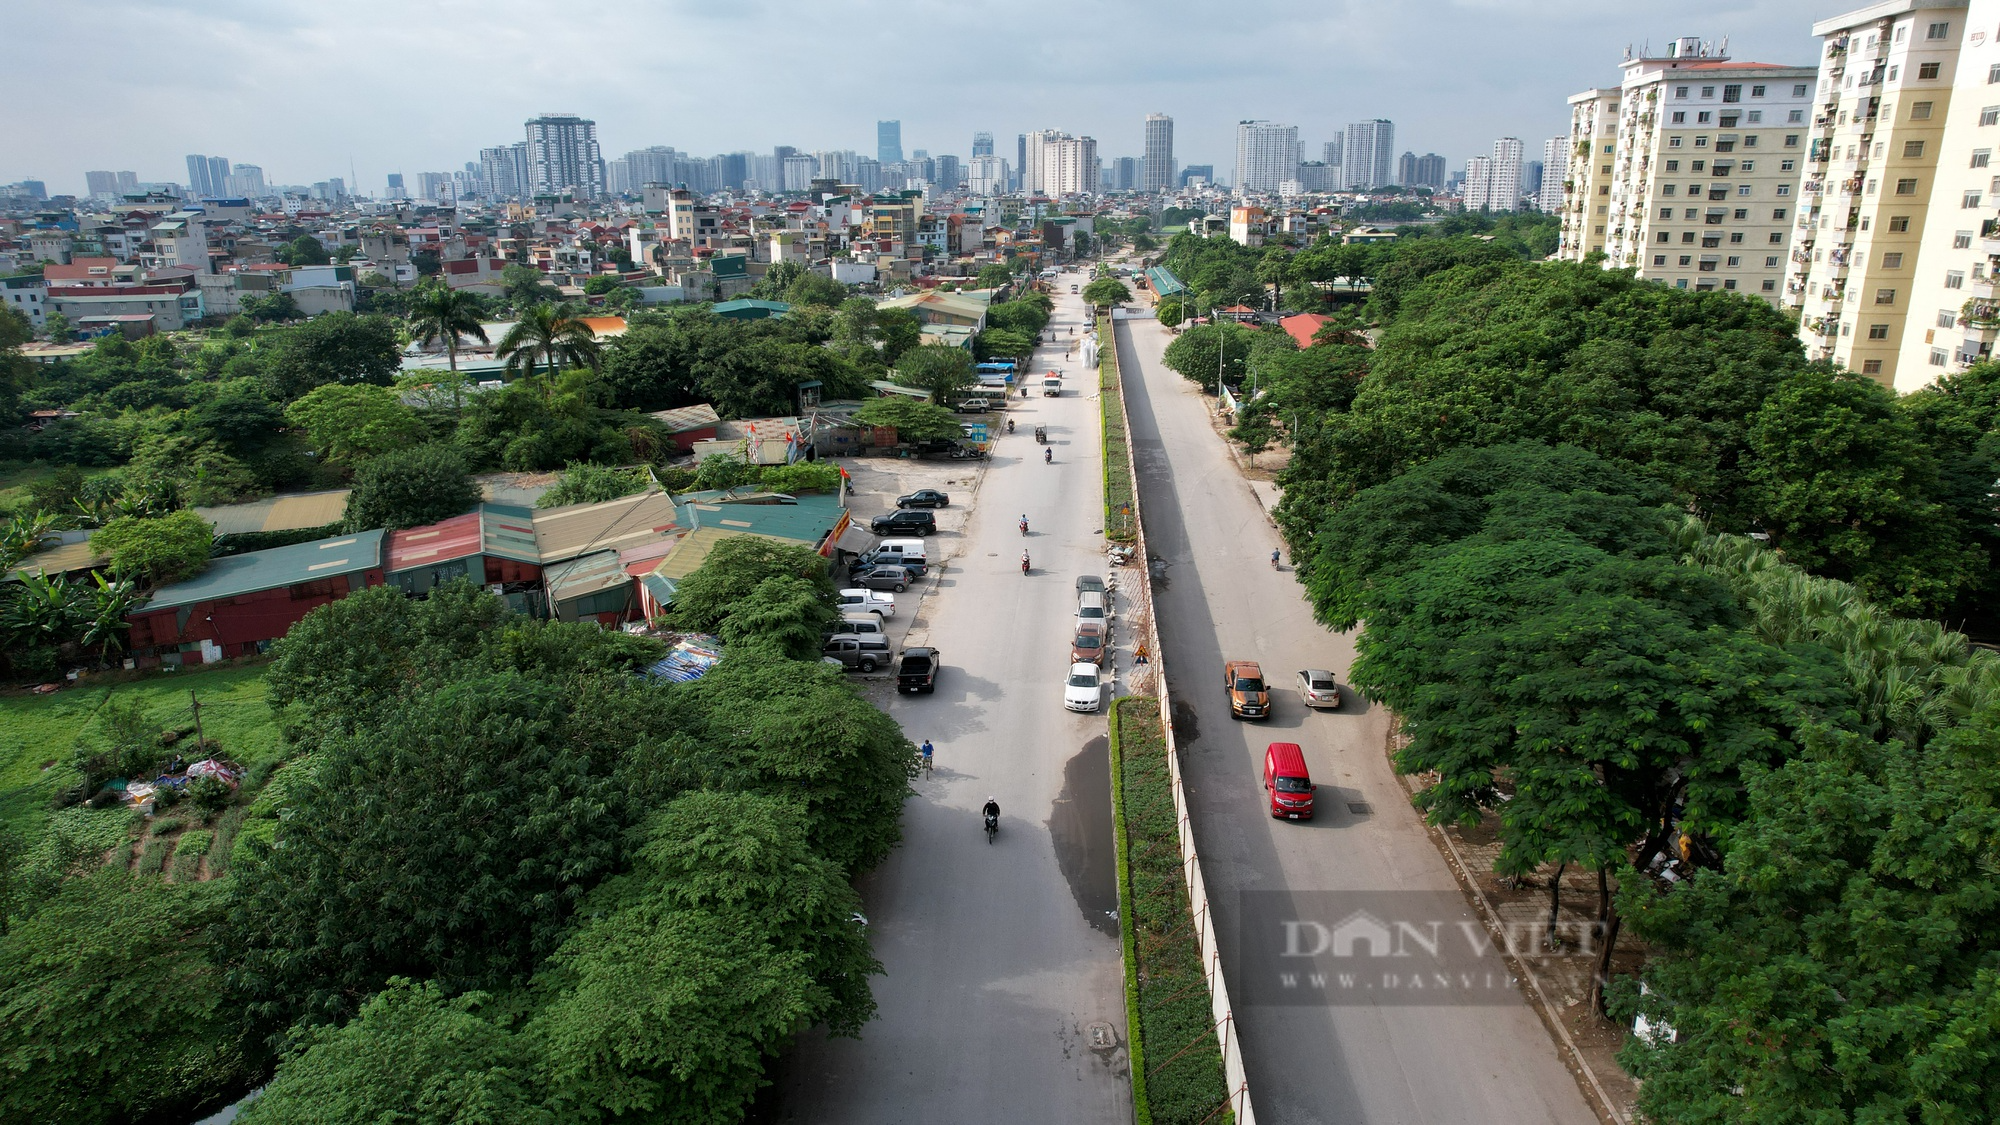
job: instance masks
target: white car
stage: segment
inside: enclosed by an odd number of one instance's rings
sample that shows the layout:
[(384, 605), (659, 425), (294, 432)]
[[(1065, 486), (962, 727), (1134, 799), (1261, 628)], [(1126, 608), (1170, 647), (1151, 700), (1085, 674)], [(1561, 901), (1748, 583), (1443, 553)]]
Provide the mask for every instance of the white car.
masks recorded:
[(872, 613), (884, 619), (895, 617), (896, 603), (893, 594), (860, 588), (840, 589), (836, 601), (841, 614)]
[(1064, 705), (1068, 710), (1080, 712), (1097, 712), (1101, 703), (1102, 672), (1095, 663), (1072, 663), (1065, 688)]
[(1322, 669), (1306, 669), (1298, 672), (1297, 686), (1302, 702), (1309, 707), (1338, 709), (1341, 705), (1340, 692), (1332, 672)]

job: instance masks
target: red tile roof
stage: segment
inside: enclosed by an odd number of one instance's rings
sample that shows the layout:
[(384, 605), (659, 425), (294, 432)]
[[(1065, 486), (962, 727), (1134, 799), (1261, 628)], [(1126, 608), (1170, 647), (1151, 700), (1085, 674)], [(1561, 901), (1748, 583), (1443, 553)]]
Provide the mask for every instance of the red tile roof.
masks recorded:
[(1331, 318), (1324, 315), (1305, 313), (1281, 318), (1280, 325), (1297, 343), (1301, 349), (1312, 346), (1314, 334)]

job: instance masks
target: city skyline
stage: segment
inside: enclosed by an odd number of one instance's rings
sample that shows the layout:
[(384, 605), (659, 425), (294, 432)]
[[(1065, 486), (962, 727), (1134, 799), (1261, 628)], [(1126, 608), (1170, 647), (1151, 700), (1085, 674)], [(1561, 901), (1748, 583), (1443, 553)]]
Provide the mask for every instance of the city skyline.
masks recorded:
[[(811, 71), (760, 71), (760, 104), (738, 100), (718, 112), (698, 76), (661, 88), (651, 67), (580, 48), (588, 29), (542, 20), (539, 7), (483, 9), (468, 35), (464, 8), (412, 9), (363, 2), (331, 10), (115, 1), (86, 13), (51, 4), (14, 13), (20, 80), (68, 85), (55, 67), (60, 45), (91, 38), (86, 28), (110, 19), (133, 32), (106, 46), (102, 81), (76, 90), (42, 116), (13, 120), (0, 151), (0, 181), (39, 178), (56, 194), (84, 194), (88, 169), (131, 169), (141, 182), (184, 182), (186, 153), (222, 151), (260, 162), (267, 183), (309, 184), (338, 174), (379, 193), (389, 172), (452, 171), (553, 104), (597, 122), (606, 154), (662, 145), (704, 154), (775, 148), (876, 150), (875, 121), (900, 120), (903, 147), (968, 158), (976, 130), (1007, 138), (1050, 125), (1096, 140), (1105, 160), (1144, 154), (1146, 113), (1174, 116), (1177, 161), (1233, 168), (1237, 121), (1264, 118), (1298, 125), (1301, 148), (1312, 153), (1350, 123), (1379, 117), (1396, 121), (1400, 148), (1445, 153), (1455, 170), (1501, 135), (1544, 136), (1560, 130), (1562, 97), (1591, 83), (1630, 46), (1684, 34), (1729, 41), (1735, 57), (1791, 64), (1813, 59), (1810, 21), (1839, 13), (1841, 4), (1815, 1), (1806, 13), (1778, 0), (1637, 3), (1610, 10), (1559, 4), (1508, 12), (1480, 0), (1433, 0), (1380, 11), (1356, 4), (1285, 4), (1258, 27), (1204, 28), (1170, 14), (1137, 24), (1114, 46), (1032, 41), (1029, 65), (1050, 77), (1025, 84), (1001, 110), (985, 99), (912, 97), (884, 91), (860, 68), (852, 78)], [(131, 106), (162, 98), (177, 80), (138, 63), (140, 46), (191, 21), (203, 26), (210, 52), (203, 97), (218, 110), (171, 129), (137, 122), (122, 130)], [(670, 24), (706, 50), (691, 52), (693, 67), (738, 68), (731, 42), (749, 52), (758, 6), (720, 10), (669, 7), (623, 15), (635, 39)], [(444, 97), (412, 96), (411, 76), (393, 54), (366, 50), (386, 18), (428, 47), (425, 87), (460, 92)], [(339, 89), (355, 109), (302, 129), (287, 90)], [(837, 39), (854, 11), (795, 13), (807, 32)], [(921, 13), (924, 27), (943, 33), (975, 22), (973, 13), (942, 8)], [(563, 58), (592, 57), (597, 68), (582, 97)], [(1290, 55), (1274, 58), (1266, 28), (1283, 25)], [(1311, 115), (1296, 110), (1303, 89), (1315, 90)], [(1343, 59), (1331, 73), (1318, 61), (1323, 50)]]

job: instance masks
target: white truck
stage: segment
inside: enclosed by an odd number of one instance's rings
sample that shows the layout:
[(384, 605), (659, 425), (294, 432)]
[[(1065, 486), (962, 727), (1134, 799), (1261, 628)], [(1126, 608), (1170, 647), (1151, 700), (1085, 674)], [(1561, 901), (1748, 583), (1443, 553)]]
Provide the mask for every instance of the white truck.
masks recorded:
[(1063, 383), (1061, 376), (1054, 372), (1049, 372), (1044, 377), (1042, 383), (1042, 393), (1044, 397), (1060, 397), (1062, 393)]

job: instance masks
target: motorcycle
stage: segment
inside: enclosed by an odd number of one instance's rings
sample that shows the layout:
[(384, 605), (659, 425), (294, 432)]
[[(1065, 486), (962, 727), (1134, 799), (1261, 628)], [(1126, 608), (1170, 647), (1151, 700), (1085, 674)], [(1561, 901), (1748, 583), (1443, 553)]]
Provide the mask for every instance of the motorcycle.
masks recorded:
[(998, 825), (998, 816), (993, 814), (984, 815), (984, 829), (989, 845), (993, 844), (997, 835)]
[(1052, 448), (1045, 448), (1045, 463), (1052, 464), (1053, 454)]
[(1028, 553), (1024, 552), (1021, 561), (1021, 571), (1025, 577), (1030, 571), (1030, 558)]
[(1011, 434), (1015, 431), (1015, 420), (1011, 418), (1007, 420), (1006, 427), (1008, 433)]
[(1019, 527), (1021, 535), (1025, 537), (1029, 532), (1029, 525), (1028, 520), (1024, 517), (1019, 522)]

